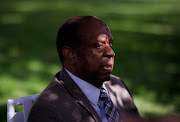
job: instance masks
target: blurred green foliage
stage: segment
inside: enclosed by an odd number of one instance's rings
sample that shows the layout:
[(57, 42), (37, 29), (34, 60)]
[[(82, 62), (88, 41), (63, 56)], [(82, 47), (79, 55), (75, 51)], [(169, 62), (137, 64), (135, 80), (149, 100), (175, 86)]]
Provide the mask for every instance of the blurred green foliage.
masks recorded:
[(17, 0), (1, 0), (0, 9), (0, 92), (0, 121), (6, 121), (6, 103), (7, 99), (15, 98), (28, 95), (40, 93), (51, 80), (55, 73), (59, 71), (62, 67), (58, 58), (55, 42), (58, 29), (63, 22), (72, 16), (83, 15), (94, 15), (105, 21), (109, 26), (112, 32), (114, 39), (113, 50), (114, 48), (116, 54), (115, 59), (115, 64), (113, 73), (125, 81), (133, 96), (140, 113), (144, 117), (151, 117), (168, 114), (180, 114), (180, 73), (179, 69), (180, 63), (180, 50), (179, 46), (180, 32), (180, 0), (93, 0), (54, 0), (50, 1), (46, 0)]

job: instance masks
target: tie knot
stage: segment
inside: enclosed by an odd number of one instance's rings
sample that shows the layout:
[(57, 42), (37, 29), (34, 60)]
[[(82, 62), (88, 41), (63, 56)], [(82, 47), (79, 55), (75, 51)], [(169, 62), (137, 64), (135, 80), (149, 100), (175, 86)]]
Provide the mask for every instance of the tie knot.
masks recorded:
[(106, 101), (104, 100), (108, 99), (107, 91), (102, 87), (100, 89), (100, 94), (99, 99), (102, 101)]

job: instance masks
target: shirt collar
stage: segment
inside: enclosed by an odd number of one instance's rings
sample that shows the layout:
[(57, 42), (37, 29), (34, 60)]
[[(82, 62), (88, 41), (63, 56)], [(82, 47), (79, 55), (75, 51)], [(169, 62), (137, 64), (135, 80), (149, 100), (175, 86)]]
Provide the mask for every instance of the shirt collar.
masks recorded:
[(90, 102), (94, 105), (97, 105), (98, 103), (100, 93), (100, 89), (89, 83), (84, 80), (81, 79), (74, 75), (65, 68), (64, 68), (69, 75), (80, 88), (86, 96)]

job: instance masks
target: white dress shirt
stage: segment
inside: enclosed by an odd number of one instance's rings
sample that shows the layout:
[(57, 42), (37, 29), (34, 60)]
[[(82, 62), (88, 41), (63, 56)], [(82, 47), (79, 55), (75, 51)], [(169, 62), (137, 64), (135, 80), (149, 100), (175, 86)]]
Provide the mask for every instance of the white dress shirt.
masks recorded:
[[(89, 83), (81, 79), (74, 75), (65, 68), (64, 68), (69, 75), (80, 88), (86, 96), (90, 102), (91, 104), (94, 108), (97, 113), (100, 117), (103, 122), (107, 122), (107, 120), (103, 104), (99, 99), (100, 93), (100, 89)], [(106, 89), (105, 85), (103, 83), (103, 87)]]

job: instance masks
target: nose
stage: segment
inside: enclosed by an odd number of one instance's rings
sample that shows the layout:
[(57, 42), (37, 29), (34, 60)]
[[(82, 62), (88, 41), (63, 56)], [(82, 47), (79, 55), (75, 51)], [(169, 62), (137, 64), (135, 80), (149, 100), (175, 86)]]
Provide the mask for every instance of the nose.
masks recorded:
[(107, 47), (104, 54), (105, 57), (111, 58), (115, 56), (115, 54), (113, 50), (110, 46), (107, 46)]

